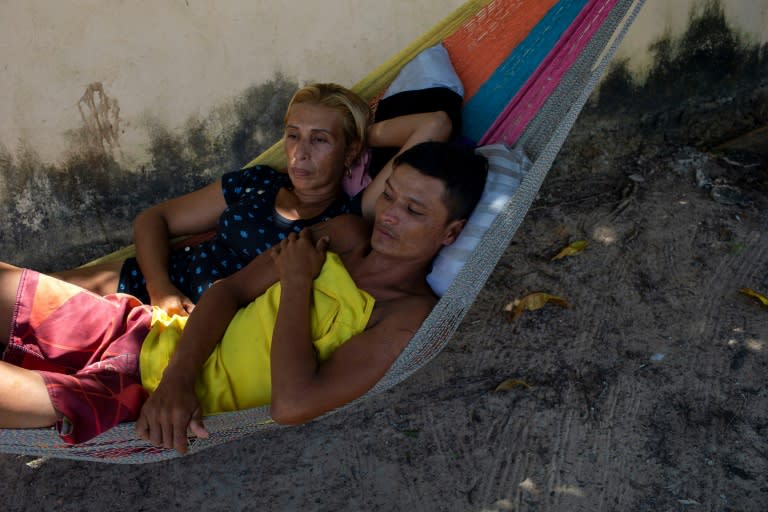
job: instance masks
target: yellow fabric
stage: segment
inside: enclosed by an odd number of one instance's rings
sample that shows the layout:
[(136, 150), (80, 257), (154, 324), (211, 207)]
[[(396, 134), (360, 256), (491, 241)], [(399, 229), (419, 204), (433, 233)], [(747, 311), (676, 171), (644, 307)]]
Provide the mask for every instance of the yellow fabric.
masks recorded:
[[(238, 311), (221, 340), (206, 362), (196, 383), (196, 393), (205, 414), (244, 409), (268, 404), (271, 400), (270, 348), (280, 297), (280, 286), (279, 282), (268, 289), (266, 293)], [(319, 361), (327, 360), (333, 352), (347, 340), (365, 329), (374, 305), (373, 297), (357, 287), (336, 253), (328, 253), (321, 272), (314, 283), (310, 330)], [(142, 347), (140, 358), (142, 384), (150, 393), (156, 389), (184, 328), (187, 317), (169, 316), (162, 310), (155, 308), (152, 321), (152, 328)]]

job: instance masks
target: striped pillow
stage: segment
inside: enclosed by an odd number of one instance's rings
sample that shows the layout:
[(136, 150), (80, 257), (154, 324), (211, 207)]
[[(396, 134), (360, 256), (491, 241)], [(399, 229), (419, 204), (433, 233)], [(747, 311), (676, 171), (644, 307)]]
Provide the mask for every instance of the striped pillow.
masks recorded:
[(484, 191), (479, 202), (456, 241), (452, 244), (441, 249), (433, 264), (432, 270), (427, 277), (427, 281), (435, 293), (441, 297), (471, 254), (490, 225), (519, 186), (522, 179), (532, 165), (522, 149), (510, 148), (503, 144), (492, 144), (477, 148), (476, 152), (488, 158), (489, 170)]

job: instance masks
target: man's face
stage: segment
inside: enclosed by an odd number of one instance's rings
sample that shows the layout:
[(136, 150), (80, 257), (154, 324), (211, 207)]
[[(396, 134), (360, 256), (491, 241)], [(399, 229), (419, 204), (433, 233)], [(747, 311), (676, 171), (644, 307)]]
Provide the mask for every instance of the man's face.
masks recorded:
[(375, 210), (375, 221), (371, 242), (374, 250), (400, 258), (422, 261), (430, 261), (440, 248), (453, 242), (458, 235), (465, 222), (464, 220), (449, 221), (449, 212), (444, 199), (445, 187), (442, 181), (422, 174), (410, 165), (402, 164), (393, 170), (386, 182), (384, 190), (377, 200)]

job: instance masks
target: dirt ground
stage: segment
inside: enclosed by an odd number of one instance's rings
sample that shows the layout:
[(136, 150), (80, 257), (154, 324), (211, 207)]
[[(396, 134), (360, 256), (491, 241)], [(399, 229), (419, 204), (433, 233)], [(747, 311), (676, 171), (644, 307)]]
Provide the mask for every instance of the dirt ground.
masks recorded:
[[(724, 156), (685, 144), (662, 129), (664, 118), (636, 126), (623, 117), (586, 116), (577, 124), (518, 233), (447, 349), (414, 377), (363, 405), (304, 426), (273, 430), (185, 458), (146, 465), (126, 466), (56, 460), (35, 461), (28, 457), (0, 455), (0, 490), (4, 510), (222, 510), (629, 511), (768, 511), (768, 307), (738, 291), (744, 287), (768, 294), (768, 171), (765, 158), (754, 152), (732, 151)], [(503, 307), (515, 299), (539, 290), (562, 297), (570, 307), (551, 304), (511, 322)], [(583, 239), (590, 243), (582, 253), (552, 262), (550, 258), (568, 243)], [(504, 392), (495, 389), (508, 378), (517, 384)]]

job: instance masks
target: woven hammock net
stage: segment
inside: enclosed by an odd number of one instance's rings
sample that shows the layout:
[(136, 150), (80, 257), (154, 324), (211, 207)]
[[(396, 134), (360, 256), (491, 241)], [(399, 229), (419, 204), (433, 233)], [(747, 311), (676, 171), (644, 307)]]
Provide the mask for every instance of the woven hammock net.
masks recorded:
[[(527, 213), (569, 131), (643, 4), (644, 0), (481, 0), (468, 2), (352, 88), (373, 102), (409, 60), (426, 48), (443, 41), (465, 88), (465, 134), (481, 144), (500, 143), (522, 147), (532, 162), (521, 183), (483, 237), (469, 259), (416, 334), (386, 374), (368, 393), (333, 413), (397, 385), (434, 358), (451, 339)], [(72, 446), (64, 444), (53, 429), (0, 429), (0, 452), (116, 463), (139, 463), (154, 462), (180, 456), (176, 451), (154, 447), (135, 436), (133, 423), (124, 423), (85, 443)], [(268, 406), (210, 416), (204, 420), (211, 435), (208, 439), (190, 438), (189, 452), (193, 453), (279, 426), (270, 420)], [(283, 160), (280, 142), (248, 164), (265, 163), (279, 168)]]

